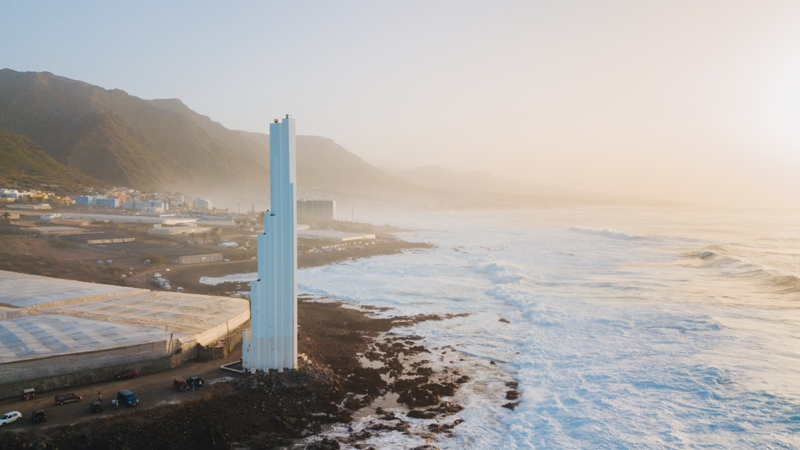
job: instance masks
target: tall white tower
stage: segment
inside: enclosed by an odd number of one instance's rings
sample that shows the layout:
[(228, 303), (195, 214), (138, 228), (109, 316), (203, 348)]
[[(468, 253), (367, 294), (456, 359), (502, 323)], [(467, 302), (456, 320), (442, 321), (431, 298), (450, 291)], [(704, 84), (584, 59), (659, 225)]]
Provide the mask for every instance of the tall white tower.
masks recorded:
[(264, 213), (264, 234), (258, 237), (258, 280), (251, 283), (251, 329), (243, 331), (243, 366), (251, 371), (274, 369), (295, 368), (297, 364), (297, 302), (296, 297), (297, 249), (296, 226), (296, 168), (295, 121), (288, 116), (279, 123), (277, 119), (270, 126), (270, 209)]

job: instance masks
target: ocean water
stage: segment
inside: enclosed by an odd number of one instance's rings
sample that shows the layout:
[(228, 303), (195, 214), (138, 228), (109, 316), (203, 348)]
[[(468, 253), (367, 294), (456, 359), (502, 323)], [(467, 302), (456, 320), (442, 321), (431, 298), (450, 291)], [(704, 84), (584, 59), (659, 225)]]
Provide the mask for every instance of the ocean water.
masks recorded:
[[(437, 248), (302, 270), (298, 273), (301, 292), (342, 299), (357, 304), (392, 307), (387, 315), (470, 313), (465, 317), (419, 324), (399, 332), (422, 335), (429, 347), (454, 346), (465, 360), (452, 363), (473, 378), (454, 398), (466, 408), (456, 416), (465, 420), (450, 437), (410, 436), (395, 432), (378, 434), (365, 443), (381, 448), (411, 448), (428, 443), (440, 448), (725, 448), (800, 448), (800, 212), (677, 210), (554, 210), (361, 215), (366, 222), (397, 225), (415, 230), (400, 234), (404, 240), (432, 242)], [(507, 380), (519, 381), (520, 405), (513, 411), (502, 408)]]

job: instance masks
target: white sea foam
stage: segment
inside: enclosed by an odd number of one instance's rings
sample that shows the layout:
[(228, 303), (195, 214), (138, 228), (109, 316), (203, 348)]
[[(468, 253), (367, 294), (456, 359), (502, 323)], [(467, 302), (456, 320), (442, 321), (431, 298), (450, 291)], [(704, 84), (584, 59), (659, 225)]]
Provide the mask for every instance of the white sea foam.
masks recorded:
[[(462, 387), (455, 399), (466, 407), (457, 417), (465, 419), (452, 438), (440, 437), (433, 443), (440, 448), (795, 448), (800, 446), (800, 358), (800, 311), (788, 306), (797, 300), (792, 293), (765, 294), (758, 280), (739, 275), (738, 265), (715, 265), (722, 257), (711, 257), (686, 266), (686, 255), (700, 256), (697, 247), (723, 251), (716, 240), (722, 231), (727, 242), (744, 242), (745, 231), (732, 230), (730, 214), (708, 217), (687, 211), (683, 225), (672, 219), (673, 228), (664, 228), (664, 216), (643, 217), (640, 212), (553, 212), (549, 213), (458, 213), (380, 217), (374, 221), (427, 230), (408, 234), (408, 239), (432, 241), (438, 247), (420, 253), (371, 258), (344, 264), (300, 270), (300, 290), (363, 304), (393, 307), (383, 314), (467, 313), (471, 315), (438, 322), (423, 322), (403, 331), (423, 335), (427, 346), (453, 345), (472, 363), (471, 382)], [(762, 217), (777, 239), (758, 241), (758, 247), (735, 247), (739, 261), (796, 278), (800, 241), (790, 239), (800, 224), (800, 217)], [(391, 433), (378, 433), (367, 443), (380, 448), (412, 448), (429, 443), (422, 439)], [(523, 403), (513, 412), (503, 408), (504, 381), (518, 380)], [(572, 227), (564, 221), (593, 224), (591, 228)], [(796, 279), (786, 278), (778, 281), (791, 288)], [(634, 235), (612, 229), (636, 230)]]
[(201, 277), (199, 281), (201, 284), (212, 285), (217, 285), (223, 283), (230, 282), (243, 283), (247, 282), (248, 283), (256, 280), (258, 275), (256, 271), (252, 273), (240, 273), (228, 275), (220, 277)]
[(519, 282), (525, 278), (522, 274), (522, 269), (516, 266), (509, 264), (500, 264), (496, 262), (486, 262), (478, 265), (476, 269), (477, 272), (489, 275), (493, 283), (502, 284)]

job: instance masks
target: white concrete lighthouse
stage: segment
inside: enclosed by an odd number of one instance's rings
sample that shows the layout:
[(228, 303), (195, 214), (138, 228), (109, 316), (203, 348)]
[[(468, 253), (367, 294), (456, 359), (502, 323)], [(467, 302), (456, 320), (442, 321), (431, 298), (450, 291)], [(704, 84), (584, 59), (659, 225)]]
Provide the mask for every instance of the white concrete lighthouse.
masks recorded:
[(297, 285), (296, 280), (297, 264), (296, 211), (296, 168), (295, 121), (287, 115), (280, 123), (276, 120), (270, 126), (270, 209), (264, 213), (264, 234), (258, 236), (258, 280), (251, 283), (251, 329), (244, 331), (242, 364), (244, 368), (252, 371), (274, 369), (297, 368)]

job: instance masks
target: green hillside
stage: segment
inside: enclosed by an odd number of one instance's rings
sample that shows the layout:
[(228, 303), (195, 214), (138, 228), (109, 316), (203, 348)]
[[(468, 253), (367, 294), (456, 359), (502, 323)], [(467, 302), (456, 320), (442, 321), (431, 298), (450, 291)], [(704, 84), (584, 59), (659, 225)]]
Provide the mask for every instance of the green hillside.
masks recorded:
[[(0, 72), (0, 126), (31, 139), (59, 163), (111, 184), (146, 190), (182, 190), (209, 196), (234, 196), (246, 193), (266, 193), (269, 185), (269, 136), (262, 134), (231, 130), (192, 110), (178, 99), (143, 100), (119, 90), (109, 90), (44, 72), (18, 72), (3, 68)], [(312, 136), (297, 136), (298, 188), (308, 188), (323, 192), (373, 196), (377, 192), (419, 192), (425, 190), (376, 168), (329, 139)]]
[(260, 179), (265, 169), (239, 147), (216, 137), (194, 123), (189, 117), (118, 90), (108, 90), (48, 73), (22, 72), (4, 69), (0, 71), (0, 125), (33, 140), (58, 162), (86, 174), (113, 184), (149, 190), (200, 187), (207, 189), (223, 189), (234, 186), (249, 187), (263, 184)]
[(102, 188), (106, 183), (82, 174), (75, 170), (60, 164), (30, 139), (0, 127), (0, 186), (4, 187), (48, 189), (63, 193), (79, 193), (88, 187)]

